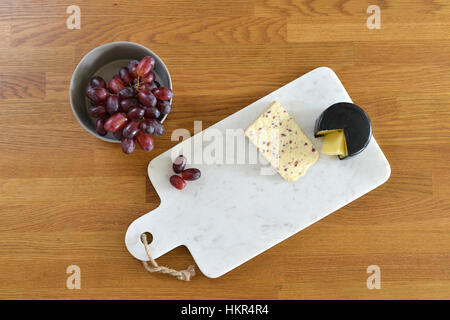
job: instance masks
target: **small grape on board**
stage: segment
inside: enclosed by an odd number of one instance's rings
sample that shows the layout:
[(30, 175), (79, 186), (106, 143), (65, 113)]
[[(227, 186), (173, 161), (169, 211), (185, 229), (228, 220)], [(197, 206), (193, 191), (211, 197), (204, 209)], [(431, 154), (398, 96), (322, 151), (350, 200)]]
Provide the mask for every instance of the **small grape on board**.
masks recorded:
[(172, 175), (169, 179), (170, 183), (176, 188), (180, 190), (186, 186), (186, 181), (192, 181), (200, 179), (201, 174), (200, 170), (196, 168), (185, 169), (186, 164), (188, 160), (183, 155), (179, 155), (174, 161), (172, 165), (173, 171), (176, 173), (181, 173), (181, 177), (177, 175)]
[(185, 188), (186, 184), (185, 180), (179, 176), (175, 175), (172, 175), (169, 180), (172, 185), (173, 186), (178, 189), (181, 190), (184, 188)]

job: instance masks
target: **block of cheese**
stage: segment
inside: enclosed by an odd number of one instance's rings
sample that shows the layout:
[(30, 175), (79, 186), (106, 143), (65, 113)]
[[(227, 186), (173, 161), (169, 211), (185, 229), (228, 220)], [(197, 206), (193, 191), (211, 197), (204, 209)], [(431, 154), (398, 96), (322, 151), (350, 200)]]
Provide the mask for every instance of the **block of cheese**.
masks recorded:
[(337, 130), (330, 130), (324, 134), (324, 139), (322, 147), (321, 152), (328, 155), (337, 155), (342, 157), (346, 157), (348, 153), (347, 154), (346, 142), (344, 132), (341, 128)]
[(294, 120), (278, 101), (274, 101), (269, 108), (245, 130), (245, 134), (249, 139), (257, 148), (276, 171), (287, 181), (295, 181), (305, 173), (309, 167), (317, 161), (319, 154), (314, 145), (302, 131)]

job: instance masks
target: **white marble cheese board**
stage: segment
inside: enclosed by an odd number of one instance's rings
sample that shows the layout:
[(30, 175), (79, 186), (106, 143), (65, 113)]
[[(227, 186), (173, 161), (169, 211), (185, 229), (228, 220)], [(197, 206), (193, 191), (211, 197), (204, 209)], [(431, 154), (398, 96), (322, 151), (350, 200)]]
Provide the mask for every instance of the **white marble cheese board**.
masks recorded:
[[(324, 109), (337, 102), (352, 102), (344, 87), (334, 72), (330, 68), (322, 67), (313, 70), (181, 143), (152, 160), (148, 167), (148, 175), (161, 200), (161, 206), (133, 221), (127, 231), (125, 238), (126, 245), (131, 254), (139, 260), (149, 260), (139, 236), (145, 232), (150, 232), (153, 237), (150, 247), (154, 259), (181, 245), (185, 245), (193, 256), (196, 263), (204, 275), (211, 278), (219, 277), (314, 223), (384, 183), (390, 177), (390, 165), (373, 136), (368, 146), (362, 153), (344, 160), (321, 154), (317, 162), (309, 168), (305, 175), (294, 182), (285, 181), (278, 175), (261, 175), (261, 168), (268, 165), (259, 163), (229, 164), (192, 164), (187, 167), (196, 167), (202, 171), (200, 180), (188, 182), (187, 187), (181, 191), (174, 188), (168, 181), (172, 173), (172, 160), (181, 148), (192, 147), (201, 152), (208, 145), (204, 137), (211, 137), (211, 132), (224, 132), (228, 129), (246, 129), (275, 99), (281, 103), (319, 151), (322, 143), (321, 138), (313, 138), (314, 123)], [(255, 153), (255, 147), (245, 138), (245, 149)], [(229, 144), (227, 138), (223, 144)]]

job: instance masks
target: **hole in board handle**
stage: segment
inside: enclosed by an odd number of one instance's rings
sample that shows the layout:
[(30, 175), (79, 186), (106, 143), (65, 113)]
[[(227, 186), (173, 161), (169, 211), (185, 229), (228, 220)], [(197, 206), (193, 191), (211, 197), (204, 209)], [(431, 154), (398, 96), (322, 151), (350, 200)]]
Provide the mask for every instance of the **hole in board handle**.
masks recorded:
[[(153, 239), (153, 237), (151, 233), (149, 232), (145, 232), (142, 234), (145, 234), (147, 238), (147, 241), (149, 245), (152, 243)], [(143, 243), (141, 236), (140, 239), (141, 243)]]

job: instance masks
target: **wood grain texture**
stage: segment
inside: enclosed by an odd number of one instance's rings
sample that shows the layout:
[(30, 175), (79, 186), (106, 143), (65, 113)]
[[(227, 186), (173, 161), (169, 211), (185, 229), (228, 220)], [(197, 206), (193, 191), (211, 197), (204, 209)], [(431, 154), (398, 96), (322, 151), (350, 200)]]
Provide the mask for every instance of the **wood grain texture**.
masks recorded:
[[(65, 25), (67, 1), (3, 0), (0, 4), (0, 257), (0, 298), (25, 299), (199, 299), (348, 299), (450, 299), (450, 289), (450, 41), (449, 34), (450, 2), (443, 0), (387, 0), (383, 1), (335, 0), (169, 1), (77, 1), (82, 15), (81, 30), (68, 30)], [(327, 65), (335, 70), (354, 101), (364, 107), (371, 117), (376, 138), (392, 166), (392, 176), (386, 184), (220, 278), (212, 280), (200, 275), (187, 284), (162, 275), (149, 274), (125, 249), (124, 236), (128, 225), (136, 218), (158, 206), (159, 198), (145, 175), (148, 161), (176, 144), (169, 139), (173, 129), (186, 128), (192, 133), (194, 120), (202, 120), (204, 129), (312, 69)], [(167, 133), (156, 140), (156, 148), (150, 153), (122, 154), (118, 145), (100, 141), (84, 131), (74, 118), (68, 101), (68, 87), (75, 65), (88, 51), (99, 45), (116, 40), (136, 41), (154, 50), (163, 58), (171, 72), (175, 91), (173, 110), (166, 123)], [(175, 268), (183, 268), (194, 261), (185, 247), (179, 247), (157, 261)], [(374, 4), (381, 7), (381, 30), (370, 30), (366, 28), (367, 7)], [(81, 290), (68, 290), (66, 268), (74, 264), (81, 267)], [(368, 265), (378, 265), (381, 269), (381, 290), (367, 290)]]

